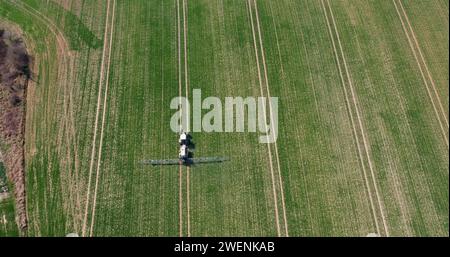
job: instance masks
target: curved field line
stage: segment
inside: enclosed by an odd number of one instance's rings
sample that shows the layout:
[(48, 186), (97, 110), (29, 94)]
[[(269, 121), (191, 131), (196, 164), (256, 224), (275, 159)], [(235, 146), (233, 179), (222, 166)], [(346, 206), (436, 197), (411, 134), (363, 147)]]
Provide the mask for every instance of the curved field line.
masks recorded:
[[(273, 164), (271, 149), (270, 145), (267, 144), (270, 168), (271, 176), (272, 188), (274, 201), (275, 217), (277, 231), (277, 235), (281, 237), (280, 226), (279, 215), (277, 195), (275, 184), (275, 178)], [(262, 78), (260, 67), (260, 63), (259, 59), (258, 50), (256, 42), (256, 37), (253, 19), (251, 4), (250, 0), (248, 0), (247, 3), (248, 8), (250, 17), (250, 21), (252, 30), (253, 40), (254, 45), (256, 62), (259, 81), (260, 93), (262, 97), (264, 95), (263, 91)], [(264, 109), (263, 113), (264, 117), (264, 121), (266, 121), (266, 113), (265, 102), (264, 104)], [(265, 126), (265, 131), (269, 131), (268, 130), (266, 122), (264, 122)]]
[[(73, 109), (72, 90), (67, 88), (68, 83), (66, 79), (63, 79), (64, 83), (64, 89), (68, 91), (68, 98), (66, 100), (67, 94), (64, 95), (64, 110), (65, 114), (64, 116), (65, 124), (66, 128), (70, 129), (70, 132), (66, 132), (68, 140), (72, 136), (72, 143), (68, 143), (68, 155), (70, 155), (70, 145), (73, 144), (74, 153), (75, 161), (75, 180), (74, 185), (76, 192), (76, 200), (77, 208), (80, 208), (81, 202), (80, 202), (78, 178), (78, 164), (79, 160), (78, 149), (76, 138), (76, 134), (74, 125), (75, 123), (73, 115)], [(23, 2), (24, 6), (34, 11), (37, 15), (36, 17), (40, 18), (43, 22), (48, 24), (50, 29), (57, 39), (58, 44), (57, 44), (60, 49), (60, 55), (62, 56), (64, 65), (62, 74), (66, 74), (68, 67), (70, 67), (71, 73), (71, 79), (75, 71), (73, 68), (74, 66), (74, 60), (71, 53), (69, 45), (64, 35), (55, 23), (36, 9)], [(78, 221), (75, 219), (76, 215), (74, 214), (74, 226), (76, 229)], [(81, 221), (81, 216), (79, 216), (79, 221)], [(67, 106), (65, 105), (68, 100)], [(69, 60), (68, 62), (67, 57)]]
[[(273, 108), (270, 99), (271, 96), (266, 64), (265, 55), (261, 33), (259, 18), (257, 4), (257, 0), (252, 0), (254, 1), (256, 17), (258, 33), (259, 37), (262, 60), (263, 65), (264, 73), (267, 95), (269, 99), (269, 106), (271, 123), (272, 129), (271, 127), (272, 132), (274, 131)], [(280, 188), (280, 192), (282, 204), (283, 216), (285, 228), (285, 236), (289, 236), (287, 219), (286, 212), (283, 184), (281, 173), (280, 163), (277, 143), (276, 139), (274, 143), (275, 151), (275, 155), (277, 160), (278, 176)], [(278, 40), (277, 43), (278, 45)]]
[[(34, 8), (30, 6), (24, 2), (21, 2), (21, 4), (19, 4), (15, 1), (9, 1), (10, 3), (23, 10), (42, 21), (45, 24), (49, 25), (49, 28), (52, 33), (56, 36), (58, 42), (58, 46), (63, 50), (62, 53), (67, 53), (68, 56), (70, 56), (69, 45), (66, 40), (63, 34), (55, 24), (54, 22)], [(32, 11), (28, 10), (27, 8), (31, 9)]]
[(95, 155), (95, 149), (99, 117), (101, 101), (102, 89), (102, 82), (105, 76), (104, 71), (106, 53), (108, 42), (108, 36), (107, 36), (109, 24), (110, 0), (107, 0), (107, 9), (105, 21), (104, 41), (102, 55), (101, 67), (99, 83), (98, 90), (98, 94), (96, 114), (95, 120), (93, 140), (92, 141), (92, 149), (90, 162), (89, 175), (87, 189), (86, 199), (82, 231), (81, 236), (85, 236), (86, 232), (86, 228), (88, 216), (88, 211), (90, 196), (90, 188), (94, 163)]
[(98, 151), (97, 165), (95, 186), (93, 200), (93, 204), (91, 218), (90, 236), (93, 237), (93, 231), (95, 219), (96, 203), (99, 178), (100, 169), (101, 163), (102, 151), (104, 131), (105, 122), (106, 116), (107, 104), (109, 84), (109, 76), (111, 56), (112, 42), (114, 31), (114, 25), (115, 11), (116, 1), (114, 0), (113, 5), (111, 23), (111, 28), (109, 44), (109, 48), (107, 68), (106, 75), (105, 90), (103, 106), (102, 123), (100, 133), (100, 141)]
[(374, 173), (374, 170), (371, 158), (369, 152), (368, 147), (368, 143), (366, 137), (366, 133), (365, 133), (359, 108), (357, 102), (357, 98), (356, 93), (353, 86), (353, 83), (350, 77), (347, 63), (345, 57), (338, 30), (337, 31), (336, 23), (333, 12), (329, 3), (329, 0), (326, 0), (328, 5), (336, 34), (339, 46), (341, 53), (344, 66), (348, 82), (349, 82), (350, 88), (355, 109), (359, 126), (362, 136), (363, 140), (363, 144), (368, 162), (372, 178), (373, 185), (375, 190), (378, 205), (380, 209), (380, 212), (383, 223), (384, 229), (386, 233), (386, 236), (389, 236), (389, 232), (385, 216), (383, 207), (381, 203), (381, 198), (379, 194), (378, 187), (376, 181), (376, 177)]
[(360, 144), (356, 129), (353, 115), (347, 90), (345, 85), (345, 81), (340, 63), (336, 45), (330, 23), (325, 6), (323, 0), (321, 0), (322, 7), (326, 21), (327, 26), (330, 36), (337, 64), (340, 78), (344, 93), (347, 107), (349, 114), (352, 127), (352, 131), (357, 145), (358, 155), (362, 169), (366, 186), (368, 193), (373, 217), (375, 224), (376, 229), (378, 234), (380, 234), (380, 230), (377, 215), (375, 209), (374, 202), (371, 191), (365, 166), (363, 162), (363, 156), (362, 152), (360, 148)]

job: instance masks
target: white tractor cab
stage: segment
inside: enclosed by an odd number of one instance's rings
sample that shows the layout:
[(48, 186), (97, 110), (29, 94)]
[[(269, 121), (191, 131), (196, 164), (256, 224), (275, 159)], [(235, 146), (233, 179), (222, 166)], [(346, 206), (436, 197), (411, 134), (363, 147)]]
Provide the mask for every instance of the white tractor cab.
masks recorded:
[(189, 157), (189, 136), (186, 132), (182, 132), (180, 135), (179, 140), (180, 147), (179, 154), (179, 159), (187, 160)]
[(180, 135), (179, 140), (179, 144), (182, 145), (187, 145), (188, 143), (188, 137), (187, 133), (183, 132)]

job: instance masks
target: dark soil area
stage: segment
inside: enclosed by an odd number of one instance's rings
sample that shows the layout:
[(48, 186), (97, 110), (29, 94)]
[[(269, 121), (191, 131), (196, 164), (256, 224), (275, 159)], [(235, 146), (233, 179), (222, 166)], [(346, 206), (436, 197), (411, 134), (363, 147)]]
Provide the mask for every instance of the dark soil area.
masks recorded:
[(32, 59), (28, 54), (26, 47), (22, 39), (5, 30), (0, 28), (0, 139), (5, 167), (6, 167), (8, 177), (12, 182), (14, 186), (14, 195), (16, 203), (17, 219), (18, 224), (21, 229), (25, 230), (27, 226), (25, 194), (24, 155), (24, 137), (26, 93), (27, 87), (32, 74), (30, 69)]

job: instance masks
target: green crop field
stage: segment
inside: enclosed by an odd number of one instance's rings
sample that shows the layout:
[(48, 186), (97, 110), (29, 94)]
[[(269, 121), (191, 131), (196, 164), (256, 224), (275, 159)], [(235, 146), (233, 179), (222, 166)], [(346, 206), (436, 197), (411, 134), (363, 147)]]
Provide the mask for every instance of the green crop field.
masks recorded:
[[(33, 72), (35, 76), (28, 89), (25, 148), (28, 225), (27, 236), (62, 236), (75, 232), (82, 236), (365, 236), (370, 233), (386, 236), (449, 236), (449, 43), (448, 0), (415, 1), (411, 0), (361, 1), (339, 0), (182, 0), (88, 1), (0, 0), (0, 22), (21, 31), (34, 58)], [(259, 133), (244, 132), (224, 133), (192, 132), (196, 156), (227, 156), (231, 161), (218, 164), (152, 167), (140, 164), (141, 160), (178, 158), (178, 135), (170, 129), (170, 119), (176, 110), (170, 109), (171, 100), (178, 96), (192, 97), (194, 89), (201, 89), (202, 97), (278, 97), (278, 140), (271, 144), (258, 143)], [(12, 225), (13, 201), (0, 204), (0, 216), (4, 211)], [(14, 228), (0, 228), (0, 235), (18, 235)]]
[[(3, 200), (0, 193), (0, 222), (1, 226), (0, 231), (0, 236), (18, 236), (19, 234), (18, 228), (15, 224), (14, 202), (13, 198), (9, 197)], [(6, 175), (6, 171), (2, 161), (0, 159), (0, 192), (3, 192), (2, 188), (9, 186), (8, 181)]]
[(15, 222), (14, 203), (14, 199), (13, 198), (9, 198), (0, 202), (0, 235), (1, 237), (8, 236), (17, 236), (19, 235), (19, 231), (17, 226)]

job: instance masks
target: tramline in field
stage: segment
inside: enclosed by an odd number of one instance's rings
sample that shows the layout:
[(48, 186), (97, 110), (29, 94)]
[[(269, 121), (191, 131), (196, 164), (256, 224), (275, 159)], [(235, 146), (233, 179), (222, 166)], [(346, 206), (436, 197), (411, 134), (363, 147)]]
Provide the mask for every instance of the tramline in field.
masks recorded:
[(179, 143), (180, 147), (179, 152), (179, 159), (171, 159), (149, 160), (145, 160), (140, 163), (147, 165), (149, 164), (154, 166), (161, 165), (184, 165), (189, 166), (195, 164), (218, 163), (230, 160), (226, 157), (207, 157), (193, 158), (193, 149), (196, 147), (192, 140), (192, 136), (185, 132), (181, 132), (179, 138)]

